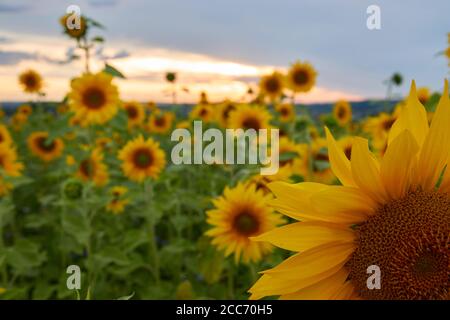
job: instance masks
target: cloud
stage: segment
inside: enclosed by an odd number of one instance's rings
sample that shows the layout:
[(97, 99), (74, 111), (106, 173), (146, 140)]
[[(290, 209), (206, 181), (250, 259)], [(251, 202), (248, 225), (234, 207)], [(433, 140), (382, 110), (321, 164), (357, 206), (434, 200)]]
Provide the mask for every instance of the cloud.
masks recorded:
[(20, 13), (28, 10), (30, 7), (24, 5), (10, 4), (0, 4), (0, 13)]
[(22, 61), (25, 60), (35, 59), (36, 58), (35, 54), (31, 54), (26, 52), (20, 51), (0, 51), (0, 65), (13, 65), (17, 64)]
[(118, 0), (90, 0), (89, 3), (92, 6), (96, 7), (100, 7), (115, 6), (117, 3), (118, 5)]

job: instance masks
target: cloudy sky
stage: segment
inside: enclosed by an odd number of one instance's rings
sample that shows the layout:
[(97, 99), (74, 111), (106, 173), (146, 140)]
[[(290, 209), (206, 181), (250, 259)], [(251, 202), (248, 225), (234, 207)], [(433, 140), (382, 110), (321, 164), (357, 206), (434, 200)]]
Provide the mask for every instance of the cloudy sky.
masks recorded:
[[(446, 0), (425, 1), (415, 0), (390, 1), (338, 0), (317, 1), (313, 0), (96, 0), (74, 1), (56, 0), (0, 0), (0, 101), (25, 100), (17, 84), (17, 73), (32, 67), (44, 75), (48, 99), (62, 99), (69, 86), (69, 79), (82, 71), (82, 63), (61, 64), (73, 43), (63, 35), (57, 20), (72, 3), (80, 7), (83, 15), (93, 18), (106, 26), (106, 30), (96, 30), (92, 35), (105, 36), (106, 42), (93, 63), (93, 69), (101, 69), (104, 59), (122, 71), (129, 79), (119, 81), (123, 99), (151, 100), (163, 102), (171, 100), (164, 79), (165, 71), (176, 71), (179, 75), (179, 86), (190, 90), (180, 94), (180, 99), (186, 102), (195, 101), (202, 90), (208, 91), (211, 101), (226, 98), (240, 99), (249, 86), (256, 83), (259, 76), (275, 69), (284, 70), (297, 59), (306, 60), (312, 63), (319, 72), (317, 87), (313, 92), (298, 98), (302, 102), (323, 102), (343, 98), (354, 100), (383, 97), (385, 90), (382, 81), (397, 71), (404, 75), (405, 83), (397, 92), (404, 94), (411, 79), (416, 79), (418, 85), (440, 90), (449, 70), (445, 58), (435, 54), (445, 48), (450, 27), (450, 2)], [(367, 7), (376, 3), (381, 9), (381, 30), (370, 30), (366, 27)]]

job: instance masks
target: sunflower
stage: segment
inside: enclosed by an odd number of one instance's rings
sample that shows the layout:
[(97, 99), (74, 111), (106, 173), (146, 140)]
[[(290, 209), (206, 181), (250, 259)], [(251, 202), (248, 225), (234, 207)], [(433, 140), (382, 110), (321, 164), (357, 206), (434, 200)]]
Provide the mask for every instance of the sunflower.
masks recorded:
[(12, 143), (12, 139), (10, 134), (6, 126), (2, 124), (0, 124), (0, 146), (4, 145), (5, 146), (10, 146)]
[(31, 115), (33, 110), (31, 105), (27, 104), (21, 104), (17, 109), (17, 113), (21, 114), (27, 117)]
[(304, 63), (300, 62), (295, 62), (291, 67), (288, 72), (286, 79), (287, 85), (293, 92), (307, 92), (311, 90), (315, 84), (316, 80), (317, 73), (313, 67), (309, 63), (305, 62)]
[[(13, 185), (10, 183), (4, 180), (3, 177), (0, 176), (0, 199), (10, 193), (10, 191), (13, 189)], [(1, 291), (0, 293), (1, 295)]]
[(267, 75), (262, 77), (259, 83), (259, 87), (261, 92), (264, 96), (268, 97), (272, 100), (276, 100), (278, 98), (282, 96), (284, 87), (284, 76), (279, 72), (276, 71), (269, 75)]
[(267, 204), (272, 197), (260, 190), (256, 190), (255, 185), (248, 185), (241, 183), (234, 188), (226, 187), (222, 196), (212, 200), (215, 207), (214, 209), (207, 211), (207, 222), (213, 227), (205, 233), (212, 238), (212, 244), (216, 246), (219, 250), (223, 250), (226, 257), (233, 254), (236, 262), (242, 260), (244, 263), (261, 261), (262, 256), (272, 250), (272, 246), (266, 243), (251, 242), (250, 238), (259, 235), (272, 229), (283, 222), (282, 218), (271, 209)]
[(425, 105), (428, 101), (430, 97), (430, 89), (426, 87), (420, 87), (418, 88), (417, 89), (417, 95), (420, 102)]
[(228, 128), (228, 122), (230, 114), (230, 113), (238, 108), (238, 104), (235, 103), (229, 100), (227, 100), (217, 106), (215, 110), (216, 110), (216, 120), (222, 128)]
[(302, 156), (302, 164), (300, 168), (298, 173), (303, 176), (306, 180), (315, 182), (326, 183), (330, 183), (335, 180), (335, 176), (330, 168), (329, 161), (329, 157), (328, 153), (326, 149), (327, 143), (324, 138), (319, 137), (311, 141), (311, 145), (304, 144), (300, 144), (301, 148), (300, 153)]
[(79, 28), (69, 28), (67, 22), (68, 18), (72, 16), (71, 14), (67, 14), (60, 18), (60, 23), (61, 25), (64, 29), (64, 33), (68, 35), (68, 36), (72, 38), (79, 39), (85, 36), (88, 28), (86, 18), (82, 16), (80, 16), (80, 24)]
[(80, 162), (78, 167), (77, 176), (84, 181), (92, 181), (96, 186), (100, 187), (104, 185), (108, 182), (109, 178), (108, 170), (107, 166), (103, 162), (103, 155), (100, 149), (94, 149), (88, 157), (84, 159)]
[(150, 112), (154, 112), (159, 110), (159, 109), (156, 103), (152, 101), (150, 101), (145, 104), (146, 109)]
[(16, 150), (13, 146), (2, 144), (0, 146), (0, 168), (6, 175), (15, 177), (20, 176), (22, 171), (24, 167), (22, 163), (18, 162), (17, 158), (18, 158)]
[(111, 201), (107, 204), (106, 210), (115, 214), (119, 214), (123, 212), (126, 206), (129, 202), (129, 200), (123, 197), (128, 191), (128, 189), (124, 187), (120, 186), (116, 186), (112, 188), (110, 192), (112, 197)]
[(145, 118), (145, 110), (144, 108), (139, 102), (135, 101), (131, 101), (123, 103), (123, 108), (125, 111), (127, 115), (128, 119), (128, 126), (129, 128), (138, 127), (142, 124)]
[(191, 126), (191, 122), (186, 120), (182, 121), (181, 121), (176, 124), (176, 128), (185, 129), (189, 129)]
[(257, 131), (260, 129), (266, 129), (270, 128), (270, 121), (272, 117), (265, 107), (260, 105), (243, 105), (238, 109), (232, 111), (229, 116), (228, 127), (235, 129), (243, 129), (245, 130), (250, 129), (254, 129)]
[(118, 111), (118, 90), (116, 86), (112, 84), (112, 76), (102, 72), (95, 74), (84, 74), (83, 76), (72, 81), (71, 86), (72, 90), (69, 94), (69, 106), (71, 111), (75, 113), (74, 118), (86, 124), (102, 124), (110, 120)]
[(340, 126), (344, 126), (350, 122), (351, 122), (352, 116), (352, 110), (351, 106), (347, 101), (343, 100), (338, 100), (335, 104), (333, 108), (333, 114)]
[[(278, 182), (269, 185), (277, 198), (272, 203), (278, 211), (300, 221), (272, 231), (257, 238), (288, 250), (299, 252), (276, 267), (266, 272), (250, 290), (253, 299), (280, 294), (282, 299), (448, 299), (449, 295), (450, 257), (449, 243), (450, 225), (450, 171), (444, 170), (449, 160), (450, 138), (450, 104), (447, 80), (444, 91), (437, 108), (433, 122), (428, 125), (425, 109), (418, 99), (414, 81), (406, 105), (390, 131), (387, 151), (381, 160), (376, 159), (368, 148), (368, 141), (359, 137), (354, 139), (350, 162), (327, 129), (327, 138), (332, 169), (341, 182), (343, 186), (330, 186), (314, 183), (302, 183), (294, 185)], [(368, 290), (368, 267), (377, 265), (381, 271), (381, 289)]]
[(203, 103), (196, 105), (191, 111), (189, 115), (190, 119), (197, 119), (201, 120), (206, 123), (211, 122), (214, 120), (214, 116), (215, 116), (214, 110), (212, 106), (208, 104), (204, 104)]
[(172, 126), (175, 116), (172, 112), (160, 112), (158, 113), (154, 113), (150, 115), (147, 128), (148, 128), (149, 132), (154, 133), (164, 134), (168, 132), (172, 127)]
[(48, 138), (48, 132), (40, 131), (32, 133), (28, 138), (27, 143), (29, 148), (32, 154), (38, 157), (45, 162), (49, 162), (61, 156), (64, 148), (64, 144), (61, 138), (57, 138), (50, 140)]
[(368, 118), (365, 122), (363, 126), (364, 131), (370, 134), (374, 138), (380, 138), (385, 137), (398, 117), (398, 115), (394, 113), (395, 114), (390, 114), (382, 112), (376, 116)]
[(95, 142), (96, 147), (103, 151), (108, 151), (111, 149), (113, 142), (113, 141), (111, 138), (107, 137), (98, 137)]
[(25, 71), (19, 75), (19, 82), (22, 87), (24, 92), (29, 93), (40, 93), (42, 89), (43, 85), (43, 81), (41, 76), (35, 71), (30, 69), (30, 70)]
[(120, 151), (118, 156), (122, 163), (122, 169), (125, 175), (131, 180), (141, 182), (148, 177), (155, 179), (157, 178), (165, 166), (166, 162), (164, 151), (160, 148), (159, 143), (150, 138), (149, 137), (146, 141), (141, 134), (140, 136), (133, 140), (128, 142)]
[(16, 112), (12, 117), (11, 120), (11, 125), (14, 130), (17, 131), (21, 130), (23, 125), (27, 122), (28, 118), (28, 117), (21, 113)]
[(294, 174), (299, 174), (303, 171), (301, 170), (302, 166), (302, 160), (304, 149), (303, 145), (298, 144), (291, 140), (287, 137), (283, 137), (279, 139), (279, 166), (280, 164), (279, 172), (285, 170), (291, 171), (289, 175)]
[(281, 122), (289, 122), (295, 119), (296, 114), (295, 111), (294, 105), (289, 103), (283, 103), (275, 106), (275, 110), (279, 113), (279, 118)]

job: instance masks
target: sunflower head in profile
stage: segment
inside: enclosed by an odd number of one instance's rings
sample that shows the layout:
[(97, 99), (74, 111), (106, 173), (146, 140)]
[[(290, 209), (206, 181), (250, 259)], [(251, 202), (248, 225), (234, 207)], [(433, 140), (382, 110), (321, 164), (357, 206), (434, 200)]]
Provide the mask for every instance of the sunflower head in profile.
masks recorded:
[(0, 125), (0, 145), (9, 146), (11, 145), (13, 141), (9, 132), (9, 131), (5, 125), (1, 124)]
[(431, 95), (430, 89), (426, 87), (420, 87), (418, 88), (417, 89), (417, 96), (420, 102), (425, 105), (428, 101)]
[(260, 91), (263, 96), (267, 97), (273, 101), (279, 98), (283, 95), (284, 85), (284, 75), (277, 71), (274, 71), (272, 74), (264, 76), (260, 79), (259, 86)]
[(215, 108), (216, 114), (216, 120), (222, 128), (227, 128), (229, 119), (230, 113), (238, 108), (238, 104), (233, 102), (229, 100), (225, 100), (224, 102), (220, 104)]
[(60, 18), (60, 23), (63, 28), (65, 34), (72, 38), (78, 39), (82, 38), (86, 35), (88, 28), (87, 20), (84, 16), (80, 16), (80, 21), (79, 19), (80, 24), (78, 29), (78, 27), (72, 27), (74, 28), (68, 26), (68, 25), (73, 22), (67, 19), (71, 19), (72, 14), (66, 14)]
[(33, 155), (38, 157), (45, 162), (49, 162), (60, 157), (64, 148), (64, 144), (61, 138), (55, 138), (50, 140), (48, 132), (40, 131), (39, 132), (35, 132), (30, 135), (27, 140), (28, 147)]
[(127, 115), (128, 121), (128, 127), (131, 128), (137, 127), (141, 126), (145, 118), (145, 110), (143, 106), (139, 102), (135, 101), (129, 101), (123, 103), (123, 108), (125, 111)]
[(166, 162), (164, 151), (160, 148), (159, 143), (150, 138), (145, 140), (141, 134), (140, 136), (128, 142), (120, 151), (118, 156), (122, 163), (121, 167), (124, 174), (127, 177), (131, 180), (139, 182), (143, 182), (147, 178), (157, 179), (159, 175), (165, 166)]
[[(342, 184), (333, 186), (307, 182), (294, 185), (280, 182), (268, 185), (277, 197), (272, 203), (277, 210), (299, 221), (261, 235), (258, 239), (297, 253), (273, 269), (265, 271), (263, 275), (250, 290), (254, 299), (278, 294), (283, 299), (410, 299), (448, 299), (449, 295), (450, 257), (449, 243), (450, 227), (450, 171), (446, 170), (448, 166), (450, 145), (450, 100), (446, 80), (444, 92), (436, 109), (435, 117), (429, 127), (425, 109), (418, 99), (413, 81), (407, 103), (389, 132), (388, 145), (384, 156), (379, 160), (369, 151), (367, 139), (354, 137), (350, 161), (345, 155), (330, 132), (326, 129), (331, 167)], [(368, 288), (368, 268), (376, 265), (381, 271), (381, 289), (372, 290)]]
[(213, 227), (207, 231), (206, 235), (212, 238), (212, 243), (220, 250), (224, 251), (225, 257), (233, 254), (236, 262), (241, 260), (245, 263), (259, 261), (267, 253), (271, 251), (272, 247), (266, 243), (262, 243), (252, 242), (249, 238), (257, 236), (274, 228), (283, 222), (282, 218), (271, 209), (267, 204), (271, 197), (270, 195), (266, 194), (261, 190), (256, 190), (255, 185), (239, 183), (236, 187), (232, 188), (226, 187), (223, 193), (223, 195), (213, 200), (214, 209), (207, 211), (207, 223)]
[(117, 112), (119, 99), (117, 87), (112, 84), (112, 76), (103, 72), (100, 72), (96, 74), (85, 74), (79, 78), (74, 79), (71, 84), (71, 91), (68, 96), (70, 109), (74, 114), (75, 119), (78, 119), (86, 124), (103, 124), (111, 119)]
[(215, 114), (214, 109), (210, 104), (206, 104), (202, 103), (197, 105), (193, 108), (189, 114), (189, 118), (195, 120), (200, 120), (204, 122), (204, 123), (208, 123), (211, 122), (215, 120)]
[(0, 144), (0, 171), (1, 169), (5, 175), (15, 177), (20, 176), (24, 167), (22, 163), (19, 162), (16, 150), (12, 145)]
[(296, 114), (295, 111), (294, 105), (290, 103), (283, 103), (275, 106), (275, 110), (278, 112), (280, 121), (283, 122), (289, 122), (295, 119)]
[(338, 100), (333, 107), (333, 114), (335, 118), (340, 126), (344, 126), (351, 122), (352, 118), (352, 110), (351, 106), (347, 101), (343, 100)]
[(272, 117), (268, 110), (264, 106), (256, 105), (242, 105), (237, 109), (231, 112), (229, 116), (228, 127), (235, 129), (241, 129), (245, 130), (249, 129), (253, 129), (257, 131), (260, 129), (266, 129), (270, 128), (270, 121)]
[(43, 81), (41, 75), (35, 71), (30, 69), (23, 72), (19, 75), (19, 83), (22, 87), (23, 91), (26, 93), (41, 93), (41, 91), (43, 87)]
[(121, 186), (114, 186), (110, 191), (111, 197), (112, 197), (110, 201), (107, 205), (106, 210), (115, 214), (118, 214), (123, 213), (124, 210), (129, 201), (125, 196), (125, 195), (128, 191), (129, 190), (125, 187)]
[(153, 133), (164, 134), (168, 132), (172, 127), (174, 120), (175, 116), (174, 113), (170, 112), (156, 112), (152, 114), (151, 114), (149, 118), (147, 127), (149, 132)]
[(100, 149), (96, 148), (86, 157), (79, 163), (78, 167), (77, 176), (86, 182), (90, 181), (94, 183), (98, 187), (104, 186), (109, 180), (109, 176), (108, 169), (106, 165), (103, 161), (103, 155)]
[(288, 88), (295, 92), (307, 92), (311, 90), (314, 86), (316, 81), (317, 73), (310, 63), (304, 62), (305, 63), (299, 62), (295, 62), (291, 67), (288, 72), (286, 79)]

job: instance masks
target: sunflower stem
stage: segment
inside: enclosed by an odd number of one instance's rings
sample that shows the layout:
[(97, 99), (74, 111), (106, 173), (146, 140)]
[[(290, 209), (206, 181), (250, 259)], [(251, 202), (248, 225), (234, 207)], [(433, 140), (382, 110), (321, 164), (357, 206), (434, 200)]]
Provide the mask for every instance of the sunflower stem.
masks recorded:
[(144, 183), (144, 195), (146, 204), (147, 216), (147, 220), (149, 232), (149, 255), (151, 259), (153, 264), (154, 276), (156, 285), (159, 285), (160, 277), (160, 272), (159, 261), (158, 250), (156, 242), (155, 221), (154, 213), (152, 209), (153, 201), (153, 186), (151, 180), (147, 179)]
[(234, 299), (234, 263), (231, 261), (230, 261), (228, 270), (227, 279), (228, 291), (229, 299)]

